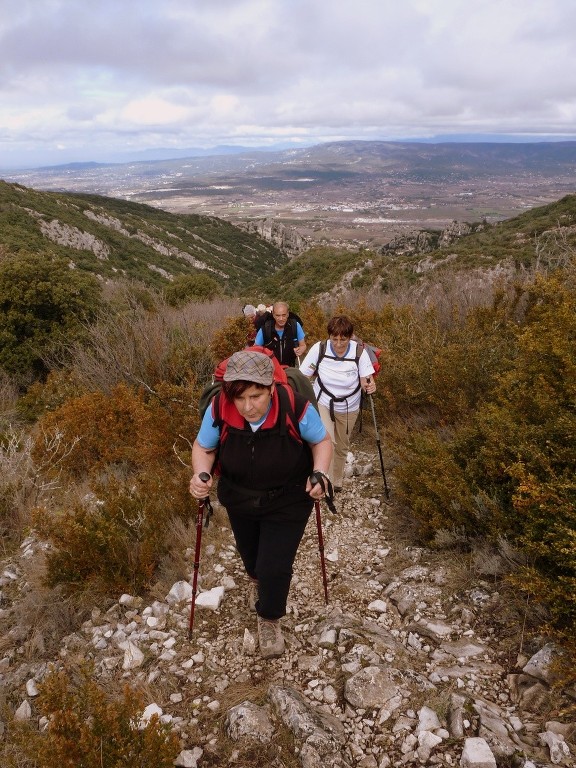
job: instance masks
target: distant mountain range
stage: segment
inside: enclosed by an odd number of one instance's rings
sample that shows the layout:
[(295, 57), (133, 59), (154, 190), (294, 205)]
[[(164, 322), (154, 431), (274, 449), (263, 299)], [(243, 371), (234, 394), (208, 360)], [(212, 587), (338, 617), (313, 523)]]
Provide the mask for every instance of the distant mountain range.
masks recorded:
[[(10, 178), (24, 172), (34, 172), (47, 178), (61, 171), (81, 171), (120, 165), (147, 165), (151, 172), (161, 173), (161, 169), (181, 167), (186, 177), (209, 171), (251, 172), (255, 162), (260, 167), (282, 170), (287, 174), (302, 167), (347, 172), (355, 175), (378, 172), (386, 173), (399, 172), (435, 176), (439, 172), (454, 174), (472, 174), (501, 173), (507, 170), (515, 172), (532, 169), (547, 174), (560, 170), (576, 172), (576, 141), (536, 142), (434, 142), (342, 141), (297, 148), (247, 147), (223, 145), (208, 149), (195, 148), (179, 149), (153, 149), (131, 154), (131, 160), (120, 159), (110, 162), (76, 162), (43, 166), (7, 172), (4, 178)], [(190, 165), (182, 161), (193, 161)]]
[[(15, 151), (8, 156), (0, 157), (0, 175), (4, 172), (42, 168), (70, 166), (123, 164), (143, 161), (149, 162), (196, 157), (242, 154), (246, 153), (291, 150), (322, 145), (312, 140), (304, 140), (279, 142), (264, 146), (250, 146), (221, 144), (209, 147), (158, 147), (118, 151), (107, 148), (91, 149), (86, 157), (78, 157), (78, 150), (53, 149), (28, 149), (19, 153)], [(548, 135), (536, 136), (489, 134), (447, 134), (428, 137), (402, 138), (372, 140), (372, 143), (419, 144), (477, 144), (481, 143), (514, 144), (556, 143), (576, 140), (576, 136), (555, 137)], [(359, 140), (349, 139), (346, 143), (363, 143)]]

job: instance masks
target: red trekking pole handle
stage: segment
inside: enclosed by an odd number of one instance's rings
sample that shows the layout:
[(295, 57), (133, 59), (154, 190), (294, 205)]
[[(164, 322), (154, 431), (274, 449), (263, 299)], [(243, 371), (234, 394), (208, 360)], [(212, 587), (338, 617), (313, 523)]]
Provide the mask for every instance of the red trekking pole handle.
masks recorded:
[[(192, 591), (191, 608), (189, 624), (188, 639), (191, 639), (193, 628), (197, 588), (198, 572), (199, 571), (202, 530), (204, 508), (206, 507), (207, 511), (206, 526), (212, 511), (212, 509), (208, 495), (204, 498), (199, 501), (197, 516), (196, 529), (195, 557), (193, 567), (193, 576)], [(210, 475), (205, 472), (199, 473), (199, 479), (205, 483), (209, 481)]]

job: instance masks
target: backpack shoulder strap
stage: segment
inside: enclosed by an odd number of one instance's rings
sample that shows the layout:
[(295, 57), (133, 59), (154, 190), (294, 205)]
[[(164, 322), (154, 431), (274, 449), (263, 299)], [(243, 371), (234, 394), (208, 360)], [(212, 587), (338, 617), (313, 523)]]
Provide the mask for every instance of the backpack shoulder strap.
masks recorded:
[(263, 335), (263, 344), (267, 346), (273, 338), (273, 334), (274, 326), (275, 322), (273, 316), (268, 316), (264, 322), (261, 327)]
[(356, 365), (359, 371), (359, 363), (360, 357), (362, 353), (364, 350), (364, 344), (361, 342), (356, 341), (356, 350), (355, 359)]
[(307, 400), (294, 392), (290, 386), (277, 383), (276, 388), (278, 393), (279, 405), (280, 434), (285, 434), (287, 426), (292, 435), (301, 442), (302, 440), (300, 432), (299, 422), (307, 405)]
[[(326, 394), (329, 399), (329, 410), (332, 421), (335, 421), (334, 408), (334, 403), (339, 402), (345, 402), (361, 388), (360, 376), (358, 376), (356, 387), (346, 395), (340, 396), (335, 396), (325, 385), (319, 373), (319, 366), (322, 359), (326, 356), (327, 346), (327, 342), (323, 340), (320, 344), (320, 348), (315, 374), (317, 383), (321, 393)], [(355, 362), (358, 368), (359, 362), (358, 347), (357, 345), (356, 352)], [(330, 356), (329, 359), (338, 359)]]
[(213, 414), (213, 427), (217, 428), (222, 429), (223, 424), (223, 420), (221, 410), (221, 389), (215, 395), (212, 402)]
[(327, 346), (327, 342), (326, 340), (322, 340), (319, 344), (319, 352), (316, 364), (316, 372), (318, 369), (318, 367), (323, 358), (326, 356)]

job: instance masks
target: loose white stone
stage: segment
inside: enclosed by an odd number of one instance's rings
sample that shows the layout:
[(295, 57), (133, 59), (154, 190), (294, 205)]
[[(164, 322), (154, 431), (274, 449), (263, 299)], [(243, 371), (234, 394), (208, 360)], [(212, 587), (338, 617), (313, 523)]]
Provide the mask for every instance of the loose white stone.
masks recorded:
[(375, 600), (368, 605), (368, 610), (374, 611), (374, 612), (382, 614), (387, 612), (387, 603), (382, 600)]
[(137, 608), (141, 605), (142, 601), (142, 597), (133, 596), (125, 593), (120, 597), (119, 601), (118, 601), (120, 605), (125, 606), (129, 608)]
[(163, 714), (163, 710), (156, 703), (152, 703), (146, 706), (139, 720), (138, 726), (140, 730), (146, 728), (151, 719), (153, 715), (157, 715), (160, 719)]
[(126, 670), (134, 669), (142, 665), (144, 661), (144, 654), (132, 641), (126, 641), (119, 644), (120, 649), (124, 651), (123, 669)]
[(329, 704), (335, 704), (338, 699), (338, 695), (336, 689), (331, 685), (327, 685), (324, 689), (323, 693), (324, 701)]
[(419, 710), (418, 715), (419, 721), (415, 731), (418, 734), (424, 731), (433, 731), (441, 727), (441, 724), (437, 714), (434, 710), (429, 707), (425, 706)]
[(196, 606), (211, 609), (209, 610), (214, 610), (218, 609), (222, 601), (224, 594), (224, 588), (221, 586), (217, 586), (198, 595), (196, 599)]
[(568, 745), (562, 736), (551, 731), (547, 731), (538, 734), (541, 742), (548, 746), (551, 762), (556, 765), (562, 762), (567, 758), (570, 757), (570, 750)]
[(32, 712), (30, 704), (27, 699), (25, 699), (16, 710), (14, 714), (14, 719), (18, 721), (23, 721), (31, 719)]
[(460, 764), (462, 768), (496, 768), (497, 764), (494, 755), (485, 739), (478, 737), (465, 738), (464, 747), (462, 753)]
[(328, 648), (332, 647), (336, 644), (337, 638), (337, 633), (334, 628), (330, 628), (323, 631), (319, 639), (319, 646), (322, 648)]
[(199, 760), (203, 753), (203, 750), (199, 747), (195, 747), (191, 750), (183, 750), (177, 757), (174, 762), (174, 765), (178, 768), (197, 768)]
[(171, 588), (166, 597), (166, 602), (172, 605), (180, 602), (192, 600), (192, 586), (186, 581), (181, 580), (175, 583)]
[(418, 735), (418, 747), (417, 752), (419, 760), (424, 763), (427, 762), (433, 749), (442, 742), (442, 738), (435, 734), (429, 731), (421, 731)]
[(26, 682), (26, 689), (28, 696), (32, 698), (38, 695), (38, 691), (36, 681), (32, 678)]

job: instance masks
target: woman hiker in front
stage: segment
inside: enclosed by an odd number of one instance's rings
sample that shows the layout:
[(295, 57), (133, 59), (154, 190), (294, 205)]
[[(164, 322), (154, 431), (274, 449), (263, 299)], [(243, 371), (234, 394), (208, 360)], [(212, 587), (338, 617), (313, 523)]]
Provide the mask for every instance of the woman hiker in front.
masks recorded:
[[(190, 482), (190, 492), (197, 499), (206, 498), (214, 482), (211, 474), (217, 451), (220, 474), (217, 491), (218, 499), (226, 509), (238, 550), (251, 583), (249, 605), (257, 612), (258, 634), (261, 655), (266, 659), (283, 654), (285, 645), (279, 621), (285, 614), (295, 557), (315, 501), (323, 496), (323, 483), (311, 484), (311, 473), (327, 476), (332, 454), (331, 441), (315, 408), (303, 397), (273, 380), (274, 367), (271, 358), (261, 353), (245, 350), (233, 354), (228, 360), (221, 392), (215, 396), (206, 411), (192, 450), (193, 477)], [(206, 483), (199, 477), (201, 473), (209, 473)]]
[(359, 413), (362, 391), (372, 395), (376, 390), (373, 376), (374, 368), (366, 351), (360, 347), (352, 338), (354, 331), (353, 324), (347, 316), (339, 315), (330, 319), (327, 326), (328, 338), (327, 342), (318, 342), (312, 346), (301, 365), (300, 371), (313, 380), (321, 417), (333, 443), (333, 460), (329, 470), (335, 492), (342, 490), (344, 467), (349, 447), (351, 434)]

